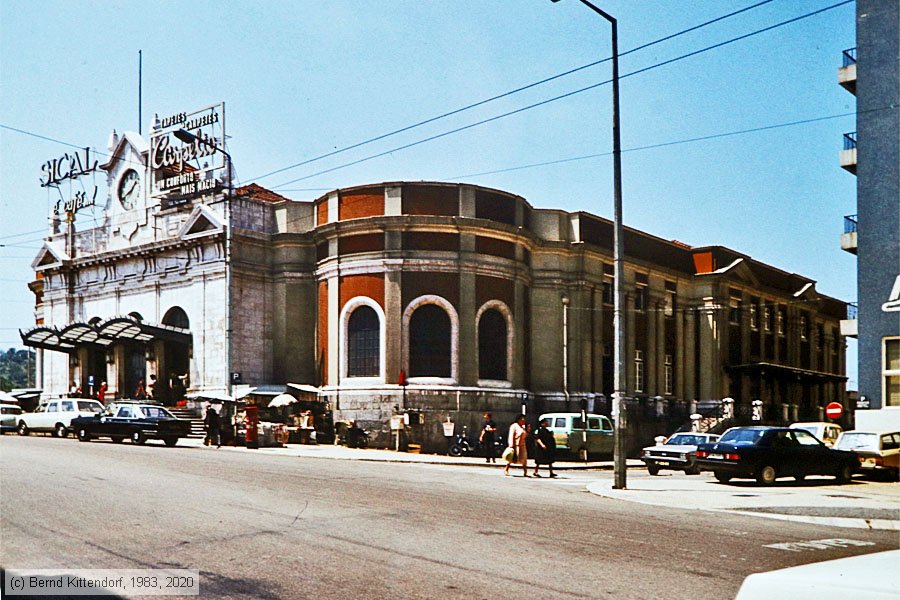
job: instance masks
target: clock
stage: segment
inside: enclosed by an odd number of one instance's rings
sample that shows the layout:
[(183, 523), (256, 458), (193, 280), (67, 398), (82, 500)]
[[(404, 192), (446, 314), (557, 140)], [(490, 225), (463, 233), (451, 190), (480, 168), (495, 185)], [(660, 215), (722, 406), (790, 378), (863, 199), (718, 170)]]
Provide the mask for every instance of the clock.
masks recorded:
[(119, 182), (118, 189), (118, 199), (124, 209), (129, 210), (133, 209), (137, 204), (140, 197), (141, 187), (140, 176), (135, 170), (129, 169), (124, 173)]

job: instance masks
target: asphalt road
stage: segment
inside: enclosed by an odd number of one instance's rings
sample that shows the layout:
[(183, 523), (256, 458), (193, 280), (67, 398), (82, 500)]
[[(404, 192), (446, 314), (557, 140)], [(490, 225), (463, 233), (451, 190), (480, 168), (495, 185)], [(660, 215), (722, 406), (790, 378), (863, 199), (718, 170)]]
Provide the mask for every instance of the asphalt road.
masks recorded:
[[(608, 472), (569, 472), (557, 480), (504, 477), (499, 469), (308, 459), (149, 444), (144, 446), (5, 435), (0, 440), (0, 566), (7, 568), (182, 568), (201, 570), (201, 598), (504, 598), (732, 599), (745, 576), (752, 573), (898, 547), (897, 532), (839, 529), (738, 515), (655, 507), (598, 497), (585, 491), (586, 480), (612, 477)], [(795, 552), (766, 545), (843, 537), (870, 545)]]

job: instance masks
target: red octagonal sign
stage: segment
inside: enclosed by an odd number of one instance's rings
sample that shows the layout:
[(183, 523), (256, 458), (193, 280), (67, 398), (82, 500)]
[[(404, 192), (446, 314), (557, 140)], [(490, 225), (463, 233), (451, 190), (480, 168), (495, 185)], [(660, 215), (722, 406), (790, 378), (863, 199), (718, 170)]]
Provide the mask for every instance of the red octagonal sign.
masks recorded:
[(826, 406), (825, 411), (825, 415), (829, 418), (834, 419), (838, 419), (841, 415), (843, 411), (843, 408), (841, 404), (836, 402), (831, 402)]

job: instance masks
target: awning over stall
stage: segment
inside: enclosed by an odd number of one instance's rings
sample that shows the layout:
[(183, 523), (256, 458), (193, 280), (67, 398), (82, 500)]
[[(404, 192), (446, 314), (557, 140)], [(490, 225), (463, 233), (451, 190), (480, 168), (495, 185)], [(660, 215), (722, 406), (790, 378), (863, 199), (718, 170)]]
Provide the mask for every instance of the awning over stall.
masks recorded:
[(67, 325), (62, 329), (40, 326), (19, 333), (24, 345), (49, 350), (72, 353), (81, 347), (107, 347), (118, 342), (131, 341), (146, 343), (157, 339), (185, 343), (190, 343), (190, 330), (168, 325), (146, 323), (132, 316), (117, 316), (106, 320), (92, 323), (78, 322)]

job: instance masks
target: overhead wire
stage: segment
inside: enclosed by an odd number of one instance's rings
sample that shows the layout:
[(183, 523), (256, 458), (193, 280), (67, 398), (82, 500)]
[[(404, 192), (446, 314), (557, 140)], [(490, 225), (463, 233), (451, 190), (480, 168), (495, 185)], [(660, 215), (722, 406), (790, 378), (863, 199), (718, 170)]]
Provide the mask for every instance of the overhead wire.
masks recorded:
[[(509, 111), (396, 147), (304, 176), (288, 180), (271, 188), (277, 190), (285, 186), (366, 162), (464, 131), (561, 100), (612, 83), (612, 79), (609, 79)], [(770, 31), (854, 2), (856, 0), (844, 0), (837, 3), (739, 36), (644, 67), (619, 76), (620, 80), (686, 59)]]
[[(389, 132), (302, 161), (249, 179), (252, 183), (283, 172), (349, 151), (420, 127), (461, 113), (539, 86), (612, 60), (610, 56), (545, 78), (441, 114)], [(620, 53), (620, 57), (628, 55), (686, 34), (770, 3), (774, 0), (764, 0), (754, 4), (657, 39)]]

